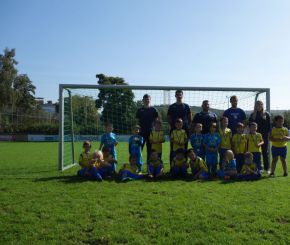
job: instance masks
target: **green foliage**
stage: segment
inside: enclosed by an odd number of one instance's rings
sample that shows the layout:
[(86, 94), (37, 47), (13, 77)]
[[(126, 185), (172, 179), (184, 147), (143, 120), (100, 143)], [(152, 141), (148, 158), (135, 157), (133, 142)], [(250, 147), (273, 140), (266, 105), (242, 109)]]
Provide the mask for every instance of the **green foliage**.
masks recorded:
[[(135, 118), (135, 114), (137, 109), (137, 105), (134, 101), (134, 94), (131, 89), (124, 88), (124, 89), (105, 89), (100, 89), (98, 98), (95, 102), (96, 108), (101, 111), (101, 120), (104, 124), (108, 122), (113, 123), (115, 132), (120, 134), (121, 133), (130, 133), (132, 125), (136, 122)], [(128, 85), (123, 78), (115, 77), (108, 77), (102, 74), (98, 74), (96, 77), (99, 79), (97, 84), (104, 85)]]
[[(1, 162), (0, 167), (1, 176), (0, 197), (0, 224), (1, 244), (158, 244), (290, 244), (290, 218), (289, 191), (290, 177), (281, 177), (282, 172), (279, 164), (276, 178), (269, 178), (265, 177), (258, 181), (238, 182), (205, 181), (177, 180), (173, 181), (168, 178), (161, 181), (135, 181), (124, 183), (112, 180), (101, 183), (82, 179), (76, 176), (77, 167), (64, 172), (58, 172), (56, 168), (58, 148), (58, 143), (6, 143), (0, 143)], [(93, 149), (98, 148), (97, 144), (93, 141)], [(81, 151), (81, 142), (78, 147)], [(165, 168), (168, 172), (168, 163)], [(163, 153), (168, 156), (168, 151)]]

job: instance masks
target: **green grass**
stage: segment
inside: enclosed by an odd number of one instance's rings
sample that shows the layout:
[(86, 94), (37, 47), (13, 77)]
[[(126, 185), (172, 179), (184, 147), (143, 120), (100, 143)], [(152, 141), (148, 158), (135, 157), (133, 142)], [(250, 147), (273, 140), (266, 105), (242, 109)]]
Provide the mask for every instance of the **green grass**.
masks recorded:
[(64, 172), (57, 172), (58, 147), (57, 143), (0, 143), (0, 244), (180, 244), (290, 244), (290, 188), (290, 177), (279, 177), (283, 174), (279, 163), (276, 178), (267, 178), (254, 182), (227, 182), (215, 181), (201, 182), (185, 180), (179, 180), (173, 181), (169, 179), (157, 182), (135, 181), (124, 183), (113, 181), (96, 182), (83, 180), (76, 177), (77, 167)]

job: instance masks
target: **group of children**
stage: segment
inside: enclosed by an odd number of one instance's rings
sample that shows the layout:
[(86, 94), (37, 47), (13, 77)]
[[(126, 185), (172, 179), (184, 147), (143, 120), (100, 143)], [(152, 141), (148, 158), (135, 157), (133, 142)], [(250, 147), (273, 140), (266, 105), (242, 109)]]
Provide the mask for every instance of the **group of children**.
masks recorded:
[[(220, 128), (218, 129), (216, 123), (211, 123), (210, 132), (206, 134), (202, 134), (202, 124), (198, 123), (194, 125), (194, 131), (188, 138), (188, 134), (183, 128), (183, 123), (182, 119), (177, 119), (175, 123), (175, 127), (170, 134), (170, 174), (174, 178), (187, 176), (188, 169), (191, 169), (193, 179), (197, 179), (204, 180), (218, 177), (225, 180), (231, 179), (252, 180), (260, 179), (262, 173), (261, 160), (261, 147), (264, 143), (263, 139), (261, 134), (257, 132), (257, 124), (252, 121), (249, 125), (248, 131), (246, 134), (244, 124), (240, 123), (237, 124), (236, 132), (233, 136), (231, 131), (228, 127), (228, 118), (223, 116), (220, 120)], [(101, 180), (106, 177), (116, 175), (116, 169), (117, 157), (115, 148), (118, 143), (111, 123), (106, 126), (106, 132), (101, 138), (100, 148), (92, 154), (90, 151), (91, 145), (89, 141), (85, 141), (83, 145), (84, 151), (80, 156), (79, 164), (83, 168), (77, 172), (79, 176), (89, 176), (94, 179)], [(129, 163), (124, 165), (120, 168), (119, 175), (122, 180), (140, 179), (144, 177), (142, 173), (142, 148), (144, 139), (139, 134), (140, 127), (136, 125), (133, 129), (133, 134), (129, 139)], [(287, 143), (290, 139), (287, 128), (283, 127), (284, 121), (284, 117), (279, 115), (274, 118), (274, 126), (271, 132), (270, 139), (272, 143), (272, 163), (270, 176), (274, 176), (277, 161), (280, 156), (285, 177), (287, 174), (287, 166), (286, 162), (287, 148)], [(156, 120), (153, 130), (150, 135), (149, 140), (152, 145), (152, 149), (147, 160), (147, 173), (149, 178), (160, 178), (164, 173), (164, 166), (162, 160), (162, 145), (165, 141), (165, 138), (161, 122)], [(188, 141), (193, 148), (188, 149)]]

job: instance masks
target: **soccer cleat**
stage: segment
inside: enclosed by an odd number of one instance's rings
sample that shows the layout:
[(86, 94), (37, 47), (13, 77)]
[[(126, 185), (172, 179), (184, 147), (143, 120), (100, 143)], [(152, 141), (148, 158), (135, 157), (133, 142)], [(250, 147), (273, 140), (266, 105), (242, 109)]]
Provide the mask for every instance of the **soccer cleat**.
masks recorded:
[(270, 177), (274, 177), (275, 176), (273, 172), (271, 172), (269, 176)]
[(288, 175), (288, 173), (286, 172), (282, 175), (285, 177), (289, 176)]
[(122, 177), (122, 182), (134, 180), (132, 178), (128, 177), (124, 177), (123, 179)]

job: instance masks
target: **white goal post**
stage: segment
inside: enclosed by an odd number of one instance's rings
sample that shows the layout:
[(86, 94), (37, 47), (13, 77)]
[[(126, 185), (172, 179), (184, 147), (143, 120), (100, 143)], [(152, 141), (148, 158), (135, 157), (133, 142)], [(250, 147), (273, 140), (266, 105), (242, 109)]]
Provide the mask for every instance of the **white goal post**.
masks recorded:
[(184, 96), (184, 102), (189, 105), (193, 113), (201, 110), (201, 104), (203, 100), (209, 100), (211, 109), (219, 114), (229, 107), (229, 100), (232, 95), (238, 96), (238, 107), (244, 109), (248, 114), (253, 110), (255, 101), (260, 100), (264, 103), (266, 110), (270, 112), (270, 88), (246, 88), (224, 87), (189, 87), (167, 86), (141, 86), (119, 85), (95, 85), (73, 84), (59, 84), (59, 162), (58, 166), (59, 170), (65, 170), (77, 164), (79, 155), (82, 149), (82, 141), (87, 140), (91, 140), (95, 149), (99, 148), (100, 137), (104, 132), (104, 124), (107, 122), (112, 122), (121, 143), (117, 148), (118, 159), (122, 162), (127, 160), (128, 154), (128, 147), (126, 144), (130, 131), (131, 126), (136, 124), (135, 113), (137, 108), (141, 106), (143, 95), (148, 93), (151, 97), (151, 105), (155, 107), (158, 111), (162, 121), (165, 134), (169, 133), (166, 115), (169, 105), (175, 102), (175, 91), (179, 89), (183, 90)]

